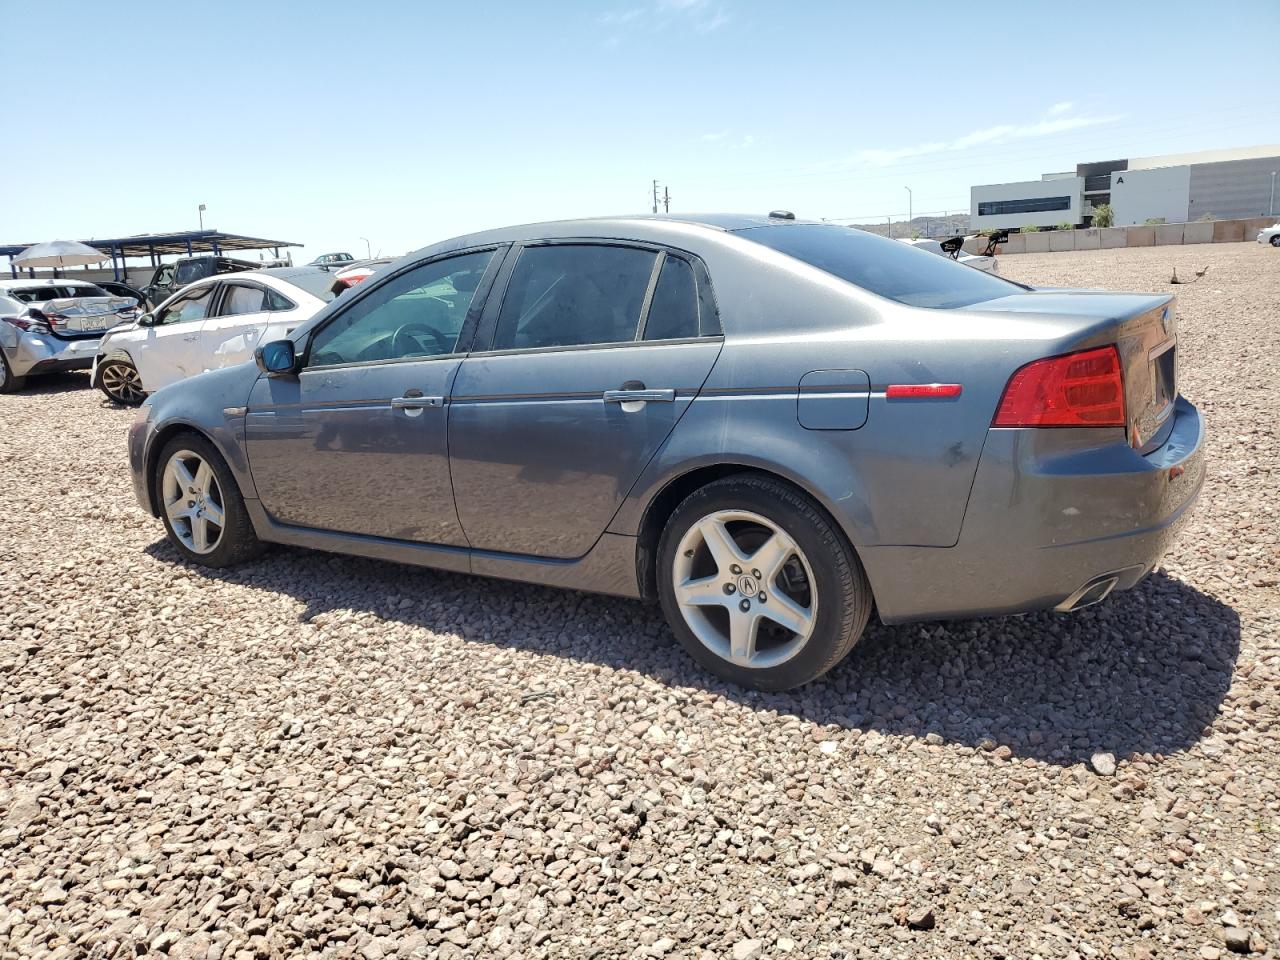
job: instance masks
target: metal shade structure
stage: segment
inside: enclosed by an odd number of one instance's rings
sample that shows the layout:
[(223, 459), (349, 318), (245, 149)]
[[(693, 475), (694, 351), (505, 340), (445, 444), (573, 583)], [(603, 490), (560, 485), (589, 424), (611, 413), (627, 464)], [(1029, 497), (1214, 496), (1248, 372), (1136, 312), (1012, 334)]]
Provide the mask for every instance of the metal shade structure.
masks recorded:
[[(298, 247), (300, 243), (233, 234), (211, 229), (207, 230), (149, 234), (103, 239), (93, 238), (85, 245), (90, 249), (96, 248), (111, 251), (99, 259), (111, 259), (114, 276), (118, 281), (126, 257), (148, 257), (153, 267), (158, 265), (160, 257), (167, 255), (189, 256), (210, 253), (216, 256), (232, 250), (255, 250), (270, 249), (278, 258), (281, 248)], [(10, 273), (16, 278), (19, 269), (28, 269), (38, 264), (20, 264), (17, 258), (26, 253), (30, 244), (0, 244), (0, 256), (10, 257)]]
[(78, 241), (55, 240), (34, 244), (13, 257), (13, 264), (20, 268), (34, 268), (43, 267), (64, 268), (70, 266), (80, 266), (100, 263), (111, 258), (109, 255)]

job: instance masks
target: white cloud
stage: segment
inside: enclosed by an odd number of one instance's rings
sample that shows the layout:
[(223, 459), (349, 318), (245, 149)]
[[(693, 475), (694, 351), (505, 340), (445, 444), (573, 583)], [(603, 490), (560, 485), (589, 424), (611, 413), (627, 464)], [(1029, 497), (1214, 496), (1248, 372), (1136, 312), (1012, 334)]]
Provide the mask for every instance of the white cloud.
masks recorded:
[(918, 157), (943, 153), (954, 153), (985, 145), (995, 145), (1011, 141), (1046, 137), (1073, 130), (1115, 122), (1119, 116), (1102, 116), (1068, 115), (1073, 108), (1072, 103), (1058, 103), (1049, 108), (1040, 120), (1022, 124), (1003, 124), (980, 129), (950, 140), (936, 140), (903, 147), (862, 149), (844, 158), (820, 165), (825, 168), (866, 167), (883, 167)]

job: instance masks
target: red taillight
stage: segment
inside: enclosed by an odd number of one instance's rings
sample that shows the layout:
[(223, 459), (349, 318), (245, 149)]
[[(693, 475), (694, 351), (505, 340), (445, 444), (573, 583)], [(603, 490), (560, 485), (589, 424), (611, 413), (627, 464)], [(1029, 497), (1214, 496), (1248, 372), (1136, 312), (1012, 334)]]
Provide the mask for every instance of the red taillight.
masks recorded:
[(30, 315), (25, 316), (10, 316), (0, 317), (0, 319), (13, 325), (24, 331), (44, 332), (48, 332), (49, 327), (42, 319), (38, 319)]
[(1017, 370), (1007, 385), (992, 423), (993, 427), (1069, 427), (1126, 426), (1123, 382), (1118, 351), (1114, 345), (1035, 361)]
[(338, 278), (338, 282), (347, 287), (351, 287), (368, 279), (371, 273), (363, 273), (357, 275)]

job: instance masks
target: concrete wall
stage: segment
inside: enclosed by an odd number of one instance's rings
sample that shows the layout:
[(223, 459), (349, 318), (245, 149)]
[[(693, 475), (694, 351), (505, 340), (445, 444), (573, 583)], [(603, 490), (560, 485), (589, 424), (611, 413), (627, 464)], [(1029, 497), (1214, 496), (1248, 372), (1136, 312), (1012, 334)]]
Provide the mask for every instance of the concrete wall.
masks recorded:
[[(1278, 217), (1259, 217), (1228, 221), (1178, 223), (1064, 231), (1049, 231), (1011, 235), (1008, 242), (1000, 246), (998, 255), (1071, 250), (1115, 249), (1129, 247), (1225, 242), (1255, 241), (1258, 232), (1276, 223)], [(966, 242), (965, 250), (980, 252), (987, 242), (983, 239)]]
[[(1280, 155), (1260, 158), (1214, 163), (1200, 163), (1190, 166), (1189, 205), (1187, 219), (1194, 221), (1208, 213), (1216, 220), (1249, 218), (1267, 215), (1272, 208), (1271, 189), (1273, 171), (1280, 171)], [(1280, 212), (1280, 195), (1277, 195), (1274, 209)]]
[[(1026, 226), (1055, 226), (1063, 222), (1077, 224), (1083, 221), (1083, 178), (1074, 175), (1052, 179), (977, 186), (971, 187), (970, 230), (1019, 228)], [(980, 204), (991, 201), (1036, 199), (1063, 196), (1068, 198), (1068, 209), (1018, 214), (979, 215)]]
[(1141, 224), (1150, 219), (1162, 219), (1171, 223), (1185, 222), (1188, 218), (1188, 201), (1190, 190), (1191, 166), (1182, 166), (1142, 170), (1116, 171), (1111, 178), (1111, 203), (1116, 227)]

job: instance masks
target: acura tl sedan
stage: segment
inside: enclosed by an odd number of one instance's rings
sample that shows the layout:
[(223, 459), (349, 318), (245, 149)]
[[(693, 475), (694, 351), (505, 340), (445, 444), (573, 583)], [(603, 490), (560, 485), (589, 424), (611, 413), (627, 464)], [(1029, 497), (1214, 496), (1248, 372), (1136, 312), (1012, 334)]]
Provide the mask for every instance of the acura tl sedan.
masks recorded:
[(849, 228), (785, 217), (718, 216), (581, 220), (501, 229), (446, 241), (409, 255), (335, 300), (288, 336), (259, 346), (255, 363), (214, 371), (157, 392), (138, 413), (128, 441), (136, 494), (186, 559), (215, 568), (243, 562), (272, 542), (659, 601), (676, 636), (696, 661), (735, 684), (786, 689), (820, 677), (851, 650), (875, 609), (883, 622), (1082, 608), (1139, 582), (1167, 549), (1203, 485), (1202, 418), (1177, 391), (1177, 320), (1170, 296), (1031, 289), (918, 249)]

